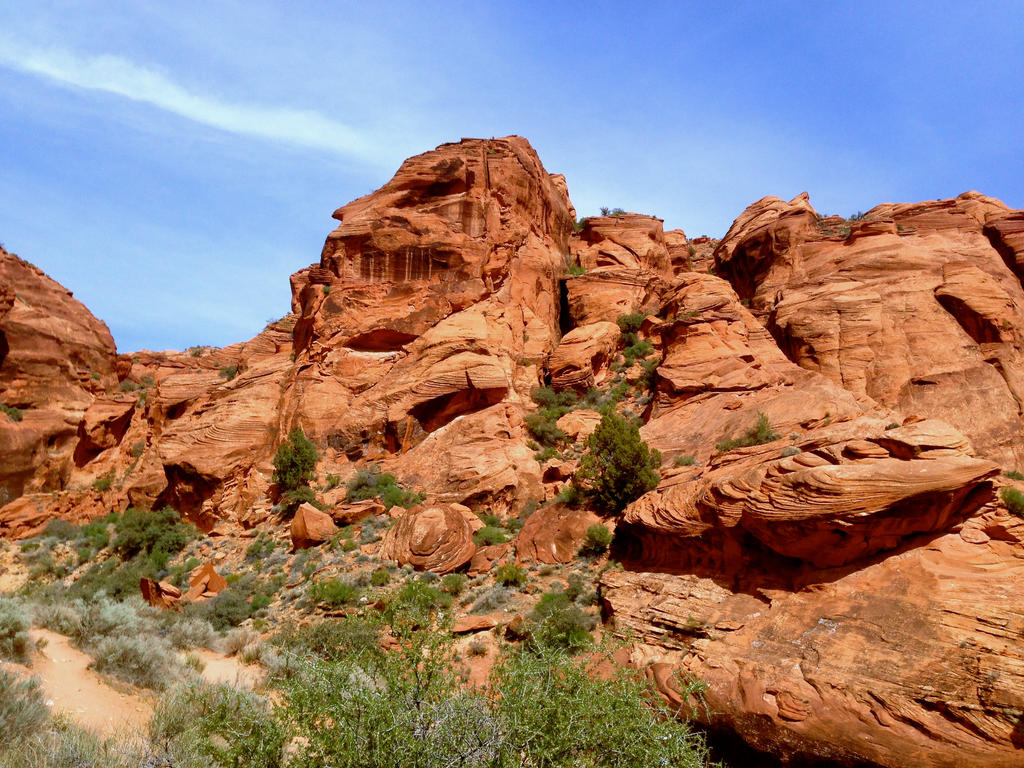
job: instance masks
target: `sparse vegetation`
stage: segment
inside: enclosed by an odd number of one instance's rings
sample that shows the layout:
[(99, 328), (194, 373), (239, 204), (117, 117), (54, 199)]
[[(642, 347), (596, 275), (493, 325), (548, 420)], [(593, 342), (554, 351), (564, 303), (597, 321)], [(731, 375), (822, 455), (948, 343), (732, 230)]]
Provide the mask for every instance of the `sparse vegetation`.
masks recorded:
[(0, 403), (0, 411), (6, 415), (11, 422), (21, 422), (23, 418), (23, 412), (20, 408)]
[(697, 464), (696, 458), (692, 455), (681, 455), (675, 457), (674, 464), (676, 467), (693, 466)]
[(724, 439), (716, 444), (716, 450), (720, 453), (724, 453), (740, 447), (746, 447), (764, 444), (780, 439), (781, 435), (773, 430), (767, 416), (763, 413), (758, 413), (757, 423), (742, 436), (738, 438)]
[(220, 368), (219, 375), (228, 381), (232, 381), (238, 374), (238, 365), (232, 365), (230, 366), (225, 366)]
[(1003, 474), (1004, 476), (1010, 479), (1018, 481), (1024, 481), (1024, 473), (1014, 470), (1004, 471)]
[(1000, 491), (1000, 498), (1008, 510), (1017, 517), (1024, 517), (1024, 493), (1014, 488), (1008, 487), (1003, 487)]
[(306, 437), (301, 428), (295, 427), (289, 434), (288, 439), (279, 446), (273, 460), (275, 470), (273, 480), (284, 494), (302, 487), (308, 487), (312, 479), (318, 457), (316, 445)]
[(97, 491), (102, 493), (108, 490), (112, 487), (114, 479), (114, 474), (112, 469), (92, 482), (92, 488)]
[(407, 509), (422, 503), (425, 499), (425, 494), (409, 491), (403, 488), (393, 475), (381, 472), (376, 466), (365, 469), (360, 469), (348, 485), (346, 498), (348, 502), (354, 502), (377, 497), (384, 505), (387, 511), (396, 505)]
[(580, 549), (580, 554), (586, 556), (598, 556), (606, 552), (611, 544), (613, 536), (608, 527), (602, 524), (596, 524), (587, 527), (585, 540)]
[(519, 566), (512, 563), (507, 563), (498, 567), (494, 574), (495, 581), (499, 584), (506, 587), (520, 587), (526, 585), (528, 578), (526, 572)]
[(31, 626), (31, 615), (21, 600), (11, 597), (0, 597), (0, 658), (25, 663), (33, 647), (33, 643), (29, 635), (29, 630)]

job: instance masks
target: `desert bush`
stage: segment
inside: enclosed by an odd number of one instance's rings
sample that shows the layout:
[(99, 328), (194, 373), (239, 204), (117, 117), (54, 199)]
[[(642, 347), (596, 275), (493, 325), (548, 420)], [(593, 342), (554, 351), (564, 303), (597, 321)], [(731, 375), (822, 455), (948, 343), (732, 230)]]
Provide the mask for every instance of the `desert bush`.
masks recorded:
[(82, 618), (85, 606), (81, 600), (64, 600), (52, 601), (47, 600), (38, 602), (33, 605), (34, 624), (73, 638), (81, 637)]
[(474, 543), (478, 546), (485, 546), (499, 544), (506, 542), (507, 540), (506, 532), (501, 528), (493, 526), (485, 526), (473, 534)]
[(210, 622), (197, 616), (186, 616), (173, 623), (168, 632), (168, 638), (174, 647), (180, 649), (190, 649), (200, 647), (213, 648), (217, 639), (216, 633)]
[(448, 573), (441, 580), (441, 590), (453, 596), (457, 596), (465, 590), (467, 582), (467, 578), (465, 574), (459, 573)]
[(228, 381), (232, 381), (238, 374), (238, 365), (232, 365), (230, 366), (225, 366), (220, 368), (219, 375)]
[(716, 443), (716, 450), (720, 453), (728, 452), (736, 448), (765, 444), (780, 439), (781, 435), (772, 429), (767, 415), (763, 413), (758, 413), (757, 423), (740, 438), (728, 438)]
[(228, 656), (232, 656), (241, 652), (244, 648), (258, 639), (258, 634), (248, 628), (238, 627), (228, 632), (221, 640), (219, 644), (221, 652)]
[(316, 445), (306, 437), (301, 429), (296, 427), (289, 434), (288, 439), (279, 446), (273, 460), (274, 469), (273, 480), (284, 494), (300, 487), (308, 486), (312, 479), (318, 457)]
[(631, 313), (619, 315), (616, 321), (621, 333), (626, 334), (632, 333), (633, 334), (637, 333), (646, 317), (643, 313), (635, 312), (637, 313)]
[(232, 587), (219, 593), (216, 597), (197, 603), (191, 603), (186, 608), (186, 615), (203, 619), (210, 623), (216, 631), (222, 632), (237, 626), (249, 618), (254, 611), (253, 603), (237, 589)]
[(610, 410), (606, 410), (599, 425), (587, 440), (587, 452), (582, 458), (572, 486), (586, 492), (597, 508), (605, 513), (618, 513), (629, 503), (656, 486), (660, 478), (655, 470), (661, 463), (660, 452), (650, 449), (640, 436), (637, 425)]
[(34, 646), (29, 633), (32, 622), (31, 614), (23, 601), (12, 597), (0, 597), (0, 657), (19, 662), (27, 662), (30, 653)]
[(315, 602), (333, 607), (337, 607), (355, 602), (360, 594), (359, 589), (349, 582), (340, 580), (336, 578), (326, 580), (314, 583), (310, 591), (310, 595)]
[(793, 456), (801, 453), (801, 449), (795, 446), (790, 446), (785, 448), (781, 451), (780, 456), (784, 458)]
[(531, 642), (576, 652), (592, 644), (591, 632), (596, 625), (596, 621), (573, 603), (565, 592), (555, 591), (544, 594), (530, 615), (530, 630)]
[(23, 420), (23, 411), (17, 407), (11, 406), (0, 403), (0, 411), (6, 415), (10, 421), (19, 422)]
[(1008, 510), (1013, 514), (1019, 517), (1024, 517), (1024, 493), (1014, 488), (1008, 487), (1003, 487), (1000, 491), (1000, 498)]
[(422, 502), (425, 498), (425, 494), (408, 491), (401, 486), (393, 475), (386, 473), (381, 473), (376, 466), (359, 470), (356, 475), (348, 484), (346, 497), (347, 501), (352, 502), (374, 498), (378, 498), (388, 511), (395, 506), (410, 508)]
[(377, 625), (361, 618), (350, 617), (338, 620), (330, 619), (296, 627), (290, 626), (283, 628), (273, 639), (274, 644), (293, 653), (305, 656), (313, 655), (326, 660), (337, 660), (345, 657), (380, 653), (379, 636), (380, 631)]
[(470, 610), (472, 614), (489, 613), (495, 611), (505, 606), (508, 602), (511, 596), (511, 592), (504, 586), (495, 586), (490, 590), (481, 595), (473, 604)]
[(165, 507), (160, 510), (146, 510), (130, 508), (115, 522), (116, 535), (111, 546), (122, 559), (127, 560), (140, 555), (148, 560), (158, 570), (165, 568), (170, 557), (179, 552), (198, 535), (197, 529), (190, 524), (182, 522), (177, 511), (170, 507)]
[(194, 680), (176, 687), (160, 698), (150, 728), (152, 741), (165, 745), (172, 759), (169, 764), (180, 766), (222, 766), (226, 768), (276, 768), (282, 764), (284, 733), (268, 702), (257, 694), (222, 683), (212, 684)]
[(0, 753), (8, 740), (14, 741), (26, 739), (36, 733), (49, 718), (49, 711), (37, 679), (22, 679), (10, 671), (0, 668), (0, 724), (2, 728), (3, 737), (0, 741)]
[(114, 480), (114, 474), (112, 469), (92, 482), (92, 487), (93, 489), (100, 492), (105, 492), (111, 488)]
[(106, 637), (93, 646), (92, 654), (94, 658), (92, 666), (99, 671), (108, 673), (137, 686), (161, 690), (180, 676), (182, 670), (174, 650), (166, 640), (154, 635), (146, 636), (120, 634)]
[(1003, 474), (1004, 476), (1010, 479), (1020, 481), (1024, 480), (1024, 473), (1014, 470), (1004, 471)]
[(598, 556), (606, 552), (611, 544), (613, 536), (608, 527), (602, 524), (596, 524), (588, 527), (586, 531), (585, 540), (579, 551), (580, 554), (586, 556)]
[(689, 466), (693, 466), (697, 464), (696, 458), (691, 455), (679, 455), (674, 460), (674, 465), (678, 467)]
[(526, 584), (528, 579), (527, 575), (524, 569), (512, 563), (508, 563), (498, 567), (495, 572), (494, 578), (497, 583), (503, 586), (510, 587), (520, 587)]

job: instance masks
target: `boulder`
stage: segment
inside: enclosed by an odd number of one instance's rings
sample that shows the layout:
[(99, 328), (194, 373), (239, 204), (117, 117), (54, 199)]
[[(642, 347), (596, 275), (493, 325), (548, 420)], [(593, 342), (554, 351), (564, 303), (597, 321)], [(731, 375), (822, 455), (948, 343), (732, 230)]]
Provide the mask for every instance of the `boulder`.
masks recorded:
[(457, 570), (469, 562), (476, 550), (470, 525), (463, 513), (449, 505), (436, 505), (424, 507), (415, 507), (399, 518), (385, 534), (378, 553), (381, 559), (397, 561), (401, 565), (411, 564), (418, 570), (428, 570), (441, 574)]
[(553, 504), (541, 507), (528, 517), (515, 539), (516, 559), (521, 562), (528, 561), (553, 564), (572, 562), (576, 557), (579, 549), (585, 540), (587, 528), (601, 522), (600, 518), (591, 510), (574, 508), (561, 504)]
[(612, 322), (599, 322), (574, 328), (563, 337), (549, 362), (552, 384), (557, 389), (575, 389), (583, 391), (602, 382), (606, 377), (609, 366), (613, 361), (621, 333), (617, 325)]
[(327, 541), (339, 531), (337, 527), (329, 514), (320, 510), (308, 503), (303, 503), (297, 509), (291, 523), (290, 529), (292, 545), (294, 550), (304, 549), (319, 545)]

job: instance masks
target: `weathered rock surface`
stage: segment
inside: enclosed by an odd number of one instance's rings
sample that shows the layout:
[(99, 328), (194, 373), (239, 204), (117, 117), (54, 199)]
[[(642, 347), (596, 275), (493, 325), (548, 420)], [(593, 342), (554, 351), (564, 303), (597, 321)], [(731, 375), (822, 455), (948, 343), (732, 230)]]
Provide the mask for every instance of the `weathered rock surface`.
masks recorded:
[(575, 389), (583, 391), (600, 383), (606, 378), (610, 362), (616, 349), (620, 335), (620, 330), (614, 322), (598, 322), (574, 328), (562, 338), (549, 363), (552, 385), (559, 389)]
[(330, 514), (320, 510), (308, 503), (302, 503), (297, 509), (290, 525), (290, 530), (292, 545), (294, 550), (304, 549), (316, 546), (327, 541), (339, 531)]
[(718, 270), (751, 305), (788, 357), (807, 369), (820, 372), (855, 394), (865, 394), (902, 415), (922, 414), (942, 418), (964, 432), (981, 455), (1013, 466), (1024, 461), (1024, 424), (1021, 419), (1024, 372), (1023, 344), (1017, 330), (1024, 325), (1024, 299), (1018, 263), (1024, 258), (1020, 213), (989, 197), (971, 191), (952, 200), (876, 206), (860, 220), (818, 219), (805, 194), (789, 202), (767, 197), (753, 204), (738, 218), (715, 252)]
[(600, 518), (590, 510), (573, 508), (560, 504), (543, 506), (529, 516), (516, 538), (515, 543), (517, 560), (522, 561), (555, 564), (572, 562), (586, 538), (586, 528), (601, 522)]
[(456, 570), (469, 562), (476, 550), (472, 534), (472, 528), (463, 511), (452, 504), (414, 508), (398, 519), (385, 535), (379, 551), (380, 558), (395, 560), (401, 565), (411, 564), (418, 570), (428, 570), (441, 574)]

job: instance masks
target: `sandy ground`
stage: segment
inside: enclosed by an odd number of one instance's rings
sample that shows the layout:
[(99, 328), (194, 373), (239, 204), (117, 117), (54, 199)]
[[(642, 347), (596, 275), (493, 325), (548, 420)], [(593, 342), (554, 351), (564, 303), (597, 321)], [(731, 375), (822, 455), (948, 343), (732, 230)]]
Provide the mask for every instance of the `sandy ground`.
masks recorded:
[[(89, 667), (91, 657), (71, 645), (69, 638), (48, 629), (31, 629), (31, 637), (44, 646), (32, 654), (31, 666), (0, 662), (1, 665), (27, 677), (35, 677), (39, 680), (47, 702), (53, 712), (66, 714), (77, 724), (103, 735), (146, 732), (153, 713), (154, 695), (123, 684), (123, 688), (113, 686)], [(209, 682), (224, 682), (251, 689), (261, 682), (266, 672), (258, 665), (244, 665), (236, 657), (229, 657), (204, 649), (195, 649), (195, 653), (205, 662), (202, 677)]]
[(212, 682), (223, 682), (251, 689), (257, 686), (263, 679), (265, 675), (263, 668), (258, 665), (244, 665), (235, 657), (228, 657), (206, 649), (196, 649), (191, 652), (197, 654), (205, 665), (201, 674), (205, 681)]
[(47, 700), (53, 711), (65, 713), (77, 723), (105, 735), (111, 735), (118, 731), (137, 731), (146, 729), (153, 711), (151, 702), (142, 696), (122, 692), (109, 685), (95, 672), (87, 667), (92, 658), (72, 646), (67, 637), (45, 629), (32, 629), (31, 634), (34, 640), (45, 640), (45, 647), (33, 654), (31, 667), (20, 668), (28, 675), (34, 675), (39, 679)]

